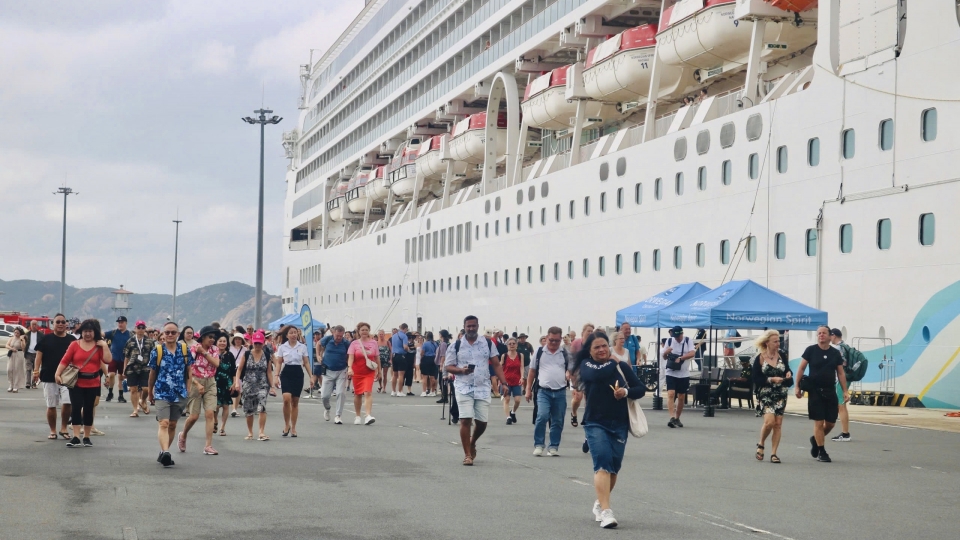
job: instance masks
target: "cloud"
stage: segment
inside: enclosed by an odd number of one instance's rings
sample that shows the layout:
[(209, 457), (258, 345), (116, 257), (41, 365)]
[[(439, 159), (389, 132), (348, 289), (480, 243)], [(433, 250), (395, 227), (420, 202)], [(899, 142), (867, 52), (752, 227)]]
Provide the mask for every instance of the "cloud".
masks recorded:
[(202, 45), (197, 52), (193, 64), (193, 68), (195, 72), (211, 75), (219, 75), (225, 73), (230, 70), (233, 65), (236, 56), (235, 47), (226, 45), (218, 41), (214, 40)]
[(246, 63), (249, 70), (260, 73), (266, 77), (287, 80), (297, 76), (297, 66), (308, 63), (310, 58), (309, 49), (314, 49), (313, 62), (317, 61), (329, 47), (333, 45), (343, 29), (358, 15), (363, 6), (358, 2), (337, 2), (322, 8), (311, 16), (296, 24), (285, 26), (274, 35), (260, 40), (253, 48)]

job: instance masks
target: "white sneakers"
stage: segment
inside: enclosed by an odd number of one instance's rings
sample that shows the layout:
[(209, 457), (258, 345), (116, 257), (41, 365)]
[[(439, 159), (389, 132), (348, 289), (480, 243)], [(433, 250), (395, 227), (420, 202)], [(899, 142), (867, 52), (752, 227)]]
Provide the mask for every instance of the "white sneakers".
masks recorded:
[(547, 452), (548, 456), (553, 457), (558, 457), (560, 456), (559, 452), (557, 448), (549, 448)]
[(429, 394), (425, 391), (420, 394), (420, 397), (428, 397)]
[(611, 509), (607, 509), (601, 511), (599, 519), (601, 527), (606, 529), (613, 528), (617, 527), (618, 523)]
[(329, 409), (325, 409), (323, 415), (325, 421), (329, 421), (330, 419), (330, 411)]
[(360, 416), (356, 416), (354, 421), (354, 425), (361, 425), (362, 423), (361, 417)]
[(338, 415), (339, 416), (335, 416), (334, 421), (335, 424), (342, 424), (342, 421), (340, 416)]
[(592, 510), (596, 522), (601, 522), (601, 517), (602, 509), (600, 505), (599, 500), (595, 500)]
[(366, 418), (365, 422), (364, 420), (364, 425), (370, 425), (374, 423), (376, 419), (372, 416), (368, 415)]
[(544, 448), (541, 446), (536, 446), (533, 451), (533, 455), (539, 457), (543, 455)]
[(393, 397), (394, 397), (398, 394), (394, 391), (391, 391), (390, 395)]

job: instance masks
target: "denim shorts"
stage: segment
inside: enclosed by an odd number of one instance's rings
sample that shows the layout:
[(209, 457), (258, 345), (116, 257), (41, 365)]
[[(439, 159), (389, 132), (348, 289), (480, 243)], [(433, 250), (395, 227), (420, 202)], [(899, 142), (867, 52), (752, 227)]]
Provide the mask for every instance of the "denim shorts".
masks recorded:
[(515, 386), (508, 386), (505, 394), (509, 396), (519, 397), (523, 395), (523, 387), (519, 385)]
[(583, 425), (593, 462), (594, 472), (603, 471), (617, 475), (621, 467), (628, 434), (628, 425), (617, 429), (595, 424), (590, 423)]

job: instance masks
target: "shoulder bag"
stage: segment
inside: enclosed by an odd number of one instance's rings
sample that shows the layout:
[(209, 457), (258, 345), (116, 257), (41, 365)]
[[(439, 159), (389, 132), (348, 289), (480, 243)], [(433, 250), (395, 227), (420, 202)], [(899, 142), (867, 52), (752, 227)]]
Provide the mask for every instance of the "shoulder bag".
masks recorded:
[(378, 371), (379, 367), (377, 363), (369, 359), (367, 356), (364, 344), (362, 340), (358, 340), (359, 342), (359, 347), (363, 355), (365, 362), (367, 368), (372, 371)]
[(61, 373), (61, 377), (62, 385), (68, 388), (74, 388), (79, 377), (80, 372), (90, 361), (96, 353), (99, 347), (95, 345), (86, 359), (79, 368), (72, 363), (68, 364)]
[[(639, 438), (645, 436), (648, 432), (648, 424), (638, 400), (626, 398), (629, 417), (629, 431), (632, 436)], [(619, 361), (617, 363), (617, 369), (624, 381), (629, 384), (620, 367)]]

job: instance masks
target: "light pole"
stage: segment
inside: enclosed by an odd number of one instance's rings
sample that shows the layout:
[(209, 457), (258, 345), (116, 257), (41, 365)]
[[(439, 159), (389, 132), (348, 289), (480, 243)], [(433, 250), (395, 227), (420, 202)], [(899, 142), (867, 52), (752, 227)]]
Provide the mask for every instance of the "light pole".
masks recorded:
[(53, 194), (58, 195), (62, 194), (64, 197), (63, 222), (62, 231), (62, 250), (61, 273), (61, 280), (60, 303), (59, 312), (65, 315), (65, 270), (66, 248), (66, 228), (67, 206), (67, 197), (72, 194), (77, 195), (80, 193), (74, 191), (70, 188), (65, 186), (58, 189), (58, 191)]
[(175, 248), (174, 269), (173, 292), (173, 298), (171, 320), (176, 323), (176, 306), (177, 284), (178, 249), (179, 227), (183, 220), (176, 219), (172, 221), (175, 223), (176, 230), (175, 235)]
[(266, 124), (277, 124), (283, 119), (273, 114), (270, 118), (266, 117), (274, 112), (268, 109), (259, 109), (254, 111), (257, 117), (245, 117), (241, 119), (249, 124), (259, 124), (261, 128), (259, 196), (258, 231), (257, 244), (257, 262), (255, 302), (255, 328), (262, 329), (262, 307), (263, 253), (264, 189), (264, 132)]

